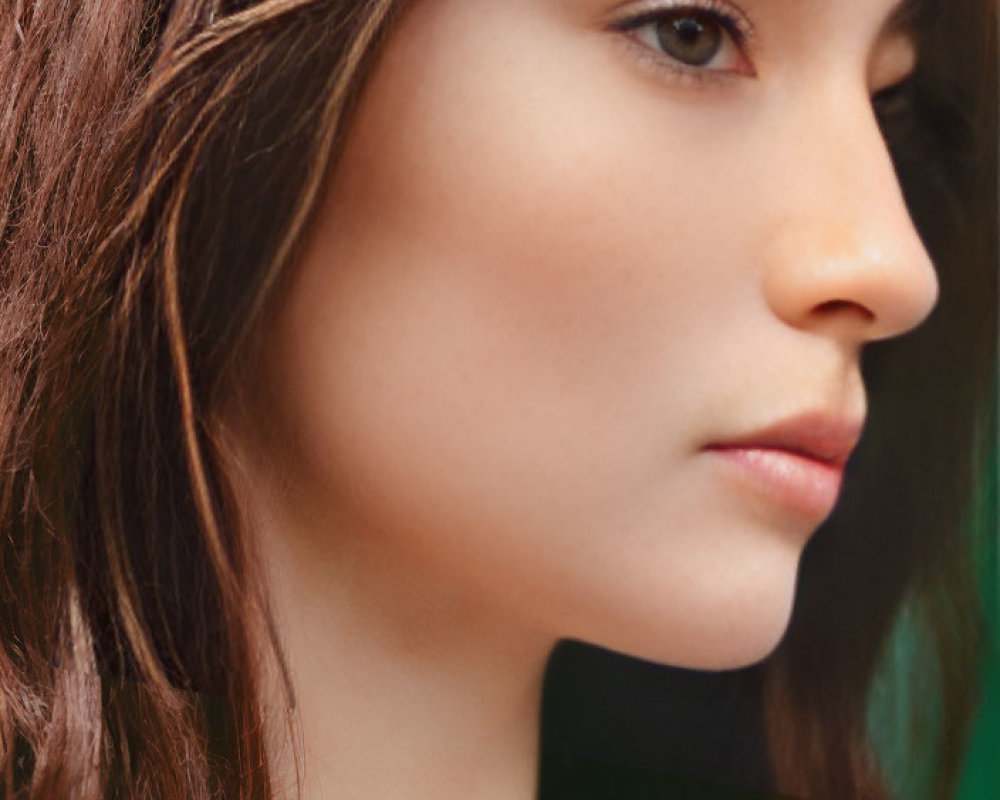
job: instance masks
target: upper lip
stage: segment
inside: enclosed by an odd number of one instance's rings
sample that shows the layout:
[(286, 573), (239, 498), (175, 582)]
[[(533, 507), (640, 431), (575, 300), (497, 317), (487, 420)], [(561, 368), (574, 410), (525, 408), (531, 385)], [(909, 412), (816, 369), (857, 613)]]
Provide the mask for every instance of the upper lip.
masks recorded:
[(785, 450), (842, 468), (860, 439), (864, 423), (863, 419), (852, 419), (822, 411), (811, 411), (787, 418), (776, 423), (735, 438), (709, 445), (709, 449), (734, 448), (757, 448)]

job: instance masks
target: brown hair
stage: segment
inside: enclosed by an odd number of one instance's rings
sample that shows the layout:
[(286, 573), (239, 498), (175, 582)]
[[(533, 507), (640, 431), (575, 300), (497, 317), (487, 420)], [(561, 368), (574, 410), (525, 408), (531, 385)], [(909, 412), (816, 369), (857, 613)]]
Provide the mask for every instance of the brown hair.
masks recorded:
[[(979, 695), (979, 672), (987, 635), (974, 556), (997, 530), (996, 510), (980, 506), (990, 449), (996, 445), (997, 285), (997, 21), (995, 0), (935, 0), (917, 5), (915, 22), (921, 59), (916, 76), (902, 97), (888, 98), (883, 128), (912, 217), (935, 262), (941, 288), (940, 302), (928, 322), (909, 336), (868, 346), (861, 362), (870, 399), (868, 429), (849, 467), (844, 493), (832, 518), (812, 539), (803, 557), (793, 618), (783, 643), (765, 666), (765, 702), (772, 761), (784, 791), (812, 798), (885, 798), (886, 777), (875, 760), (866, 724), (869, 690), (896, 625), (910, 620), (929, 642), (907, 666), (917, 680), (932, 681), (912, 703), (941, 706), (940, 719), (915, 713), (916, 731), (897, 725), (897, 737), (937, 742), (937, 752), (910, 752), (909, 772), (922, 773), (928, 798), (954, 796)], [(896, 783), (912, 785), (912, 774), (894, 775)]]
[[(255, 560), (240, 532), (211, 412), (238, 356), (295, 255), (356, 96), (402, 0), (176, 0), (172, 2), (77, 0), (45, 5), (5, 0), (7, 22), (0, 31), (0, 327), (0, 792), (8, 798), (267, 798), (271, 796), (259, 692), (264, 664), (258, 654), (262, 636), (280, 665)], [(927, 0), (920, 26), (932, 36), (906, 112), (886, 114), (885, 126), (911, 208), (941, 271), (942, 303), (930, 322), (914, 336), (870, 348), (864, 364), (873, 399), (871, 428), (854, 462), (842, 506), (805, 553), (799, 599), (789, 635), (767, 665), (767, 704), (775, 768), (786, 791), (817, 797), (886, 797), (864, 730), (864, 700), (891, 625), (904, 601), (922, 598), (937, 637), (949, 749), (941, 758), (940, 797), (953, 785), (975, 697), (971, 687), (983, 633), (967, 564), (971, 485), (996, 424), (987, 398), (994, 364), (995, 305), (995, 45), (993, 0)]]

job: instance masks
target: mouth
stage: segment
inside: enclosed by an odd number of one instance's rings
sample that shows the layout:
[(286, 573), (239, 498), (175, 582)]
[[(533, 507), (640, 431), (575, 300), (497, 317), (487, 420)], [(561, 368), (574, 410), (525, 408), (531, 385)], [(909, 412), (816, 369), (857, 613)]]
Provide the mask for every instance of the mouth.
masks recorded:
[(803, 516), (820, 521), (832, 512), (841, 491), (845, 466), (861, 435), (864, 420), (853, 420), (823, 412), (809, 412), (725, 441), (706, 445), (704, 451), (721, 462), (734, 478), (746, 488)]

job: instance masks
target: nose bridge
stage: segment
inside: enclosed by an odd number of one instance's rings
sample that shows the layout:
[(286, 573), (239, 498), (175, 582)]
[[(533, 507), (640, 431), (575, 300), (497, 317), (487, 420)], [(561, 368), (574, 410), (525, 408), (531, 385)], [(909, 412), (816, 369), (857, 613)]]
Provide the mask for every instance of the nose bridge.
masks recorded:
[(845, 98), (842, 92), (838, 102), (812, 104), (796, 125), (785, 126), (790, 135), (783, 139), (782, 180), (774, 220), (765, 248), (764, 289), (775, 314), (794, 327), (822, 329), (857, 343), (896, 336), (914, 328), (927, 317), (936, 302), (938, 287), (933, 266), (907, 210), (892, 162), (867, 96)]

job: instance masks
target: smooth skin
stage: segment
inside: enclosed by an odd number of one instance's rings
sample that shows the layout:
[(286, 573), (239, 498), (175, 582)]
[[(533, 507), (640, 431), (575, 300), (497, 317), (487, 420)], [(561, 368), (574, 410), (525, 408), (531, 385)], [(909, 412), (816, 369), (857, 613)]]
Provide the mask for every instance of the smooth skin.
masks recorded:
[[(366, 88), (303, 255), (262, 336), (256, 363), (221, 412), (235, 452), (233, 474), (264, 557), (297, 699), (306, 758), (304, 798), (441, 798), (528, 800), (535, 792), (541, 676), (548, 653), (559, 637), (574, 637), (677, 666), (722, 670), (752, 664), (774, 650), (789, 621), (801, 551), (819, 523), (732, 482), (704, 447), (807, 410), (862, 417), (866, 404), (858, 361), (863, 344), (908, 332), (928, 316), (938, 296), (934, 268), (911, 222), (870, 102), (873, 94), (906, 78), (917, 58), (910, 38), (886, 25), (893, 7), (887, 0), (749, 0), (710, 2), (712, 13), (742, 14), (755, 29), (749, 44), (725, 36), (717, 58), (687, 71), (658, 48), (654, 29), (622, 30), (626, 21), (671, 3), (584, 0), (416, 0), (398, 23)], [(287, 749), (273, 757), (289, 776)]]

